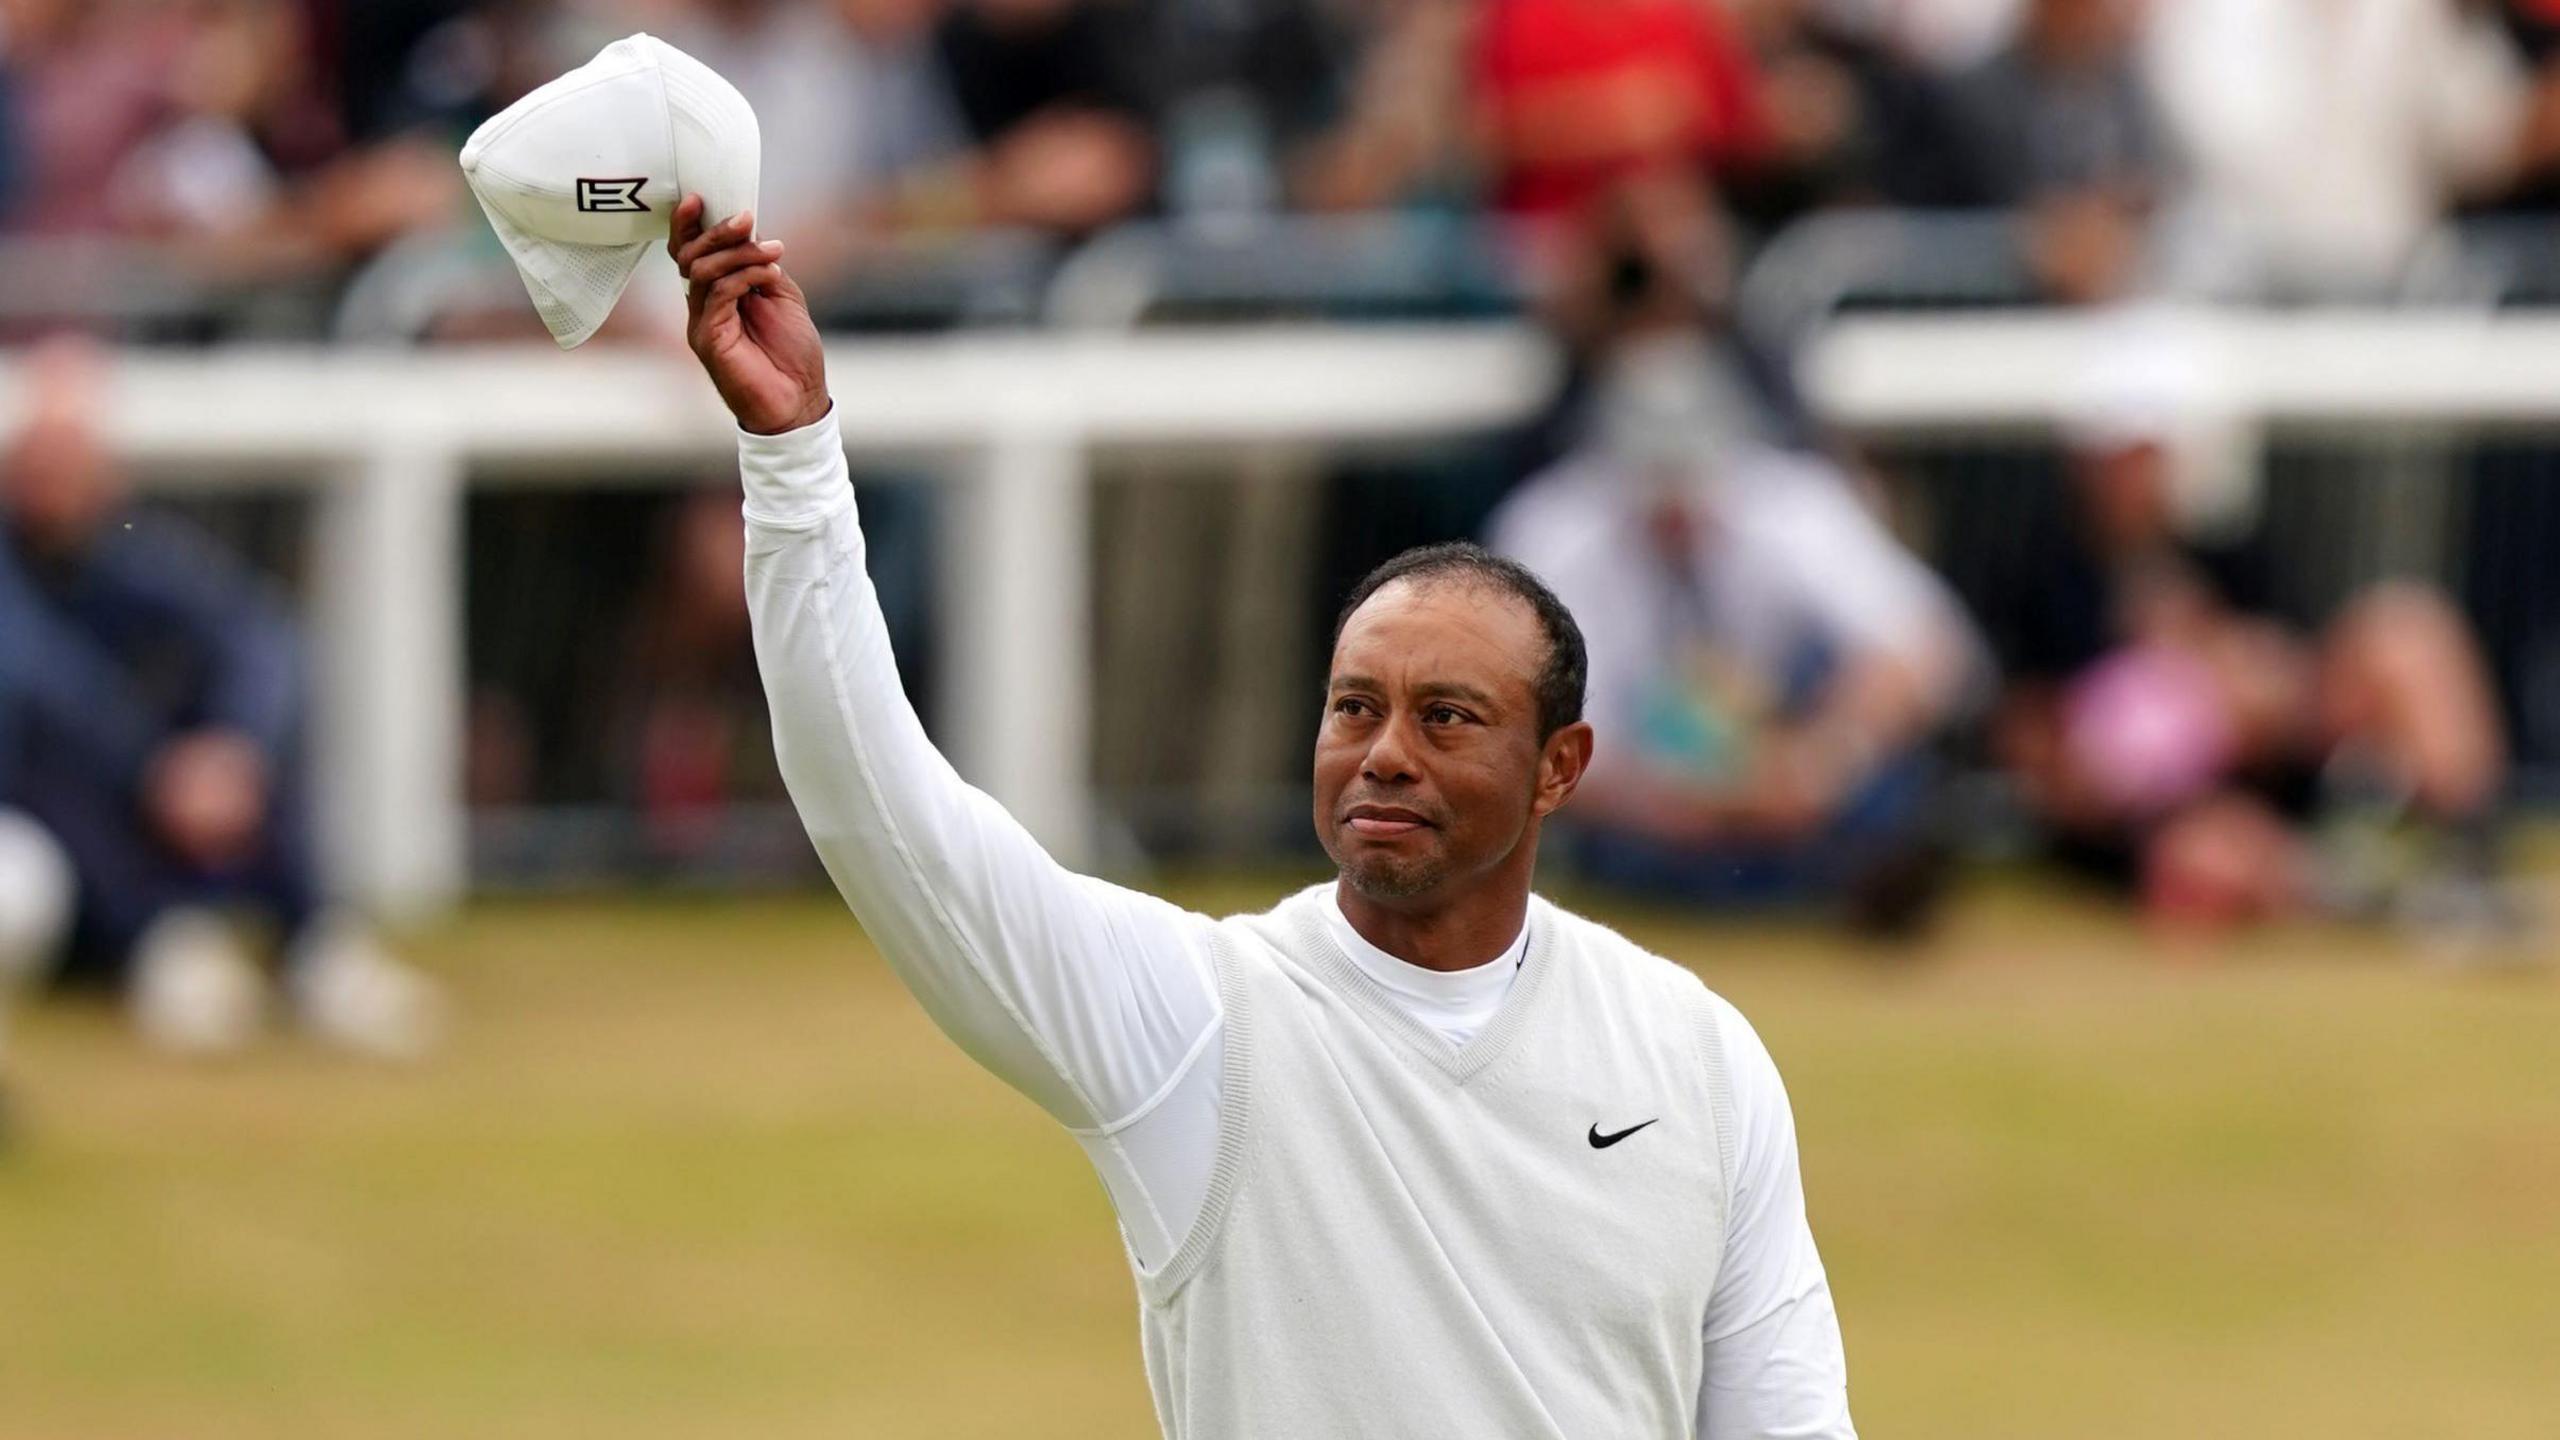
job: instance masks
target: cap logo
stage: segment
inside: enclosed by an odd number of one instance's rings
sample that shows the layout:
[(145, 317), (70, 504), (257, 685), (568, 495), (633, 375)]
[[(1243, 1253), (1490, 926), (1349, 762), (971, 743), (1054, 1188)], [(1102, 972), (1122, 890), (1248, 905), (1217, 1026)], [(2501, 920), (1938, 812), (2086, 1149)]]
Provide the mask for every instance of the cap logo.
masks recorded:
[(619, 178), (581, 178), (576, 181), (576, 204), (579, 211), (589, 213), (641, 213), (650, 208), (639, 198), (639, 191), (647, 182), (647, 177)]

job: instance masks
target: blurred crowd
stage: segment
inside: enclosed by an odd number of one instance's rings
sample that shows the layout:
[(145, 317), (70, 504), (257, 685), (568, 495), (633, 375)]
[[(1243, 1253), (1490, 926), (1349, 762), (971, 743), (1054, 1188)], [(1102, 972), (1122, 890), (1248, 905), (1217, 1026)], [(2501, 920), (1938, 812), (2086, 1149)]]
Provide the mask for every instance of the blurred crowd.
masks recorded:
[(601, 0), (8, 0), (0, 6), (0, 229), (13, 236), (183, 242), (154, 261), (204, 285), (339, 283), (408, 236), (477, 230), (451, 159), (470, 126), (621, 33), (647, 28), (730, 76), (764, 119), (764, 229), (788, 236), (801, 271), (820, 283), (885, 252), (999, 232), (1071, 241), (1141, 217), (1241, 227), (1276, 214), (1410, 212), (1572, 222), (1629, 179), (1672, 177), (1707, 188), (1745, 249), (1805, 213), (1860, 206), (1976, 209), (2014, 216), (2019, 250), (2048, 296), (2091, 300), (2142, 288), (2296, 301), (2419, 293), (2448, 284), (2440, 222), (2461, 210), (2542, 203), (2560, 153), (2560, 13), (2543, 0)]
[[(1304, 774), (1298, 717), (1338, 583), (1406, 544), (1478, 534), (1546, 576), (1586, 626), (1601, 757), (1563, 839), (1588, 881), (1707, 905), (1818, 904), (1880, 932), (1919, 925), (1980, 820), (1958, 782), (1990, 773), (2052, 856), (2116, 883), (2164, 922), (2216, 926), (2313, 912), (2510, 936), (2530, 925), (2499, 858), (2513, 713), (2456, 597), (2409, 578), (2305, 602), (2269, 582), (2265, 528), (2199, 525), (2199, 379), (2130, 338), (2045, 458), (2038, 522), (1972, 569), (1906, 545), (1893, 486), (1797, 402), (1782, 355), (1735, 313), (1748, 257), (1793, 218), (1854, 206), (1987, 213), (2031, 297), (2092, 306), (2166, 295), (2293, 304), (2461, 294), (2448, 216), (2560, 197), (2560, 10), (2545, 0), (391, 0), (0, 0), (0, 339), (114, 317), (133, 284), (339, 296), (400, 255), (477, 250), (503, 284), (449, 292), (402, 330), (420, 339), (541, 334), (461, 187), (453, 155), (470, 127), (615, 36), (645, 27), (712, 64), (752, 99), (766, 135), (761, 217), (817, 291), (919, 247), (1004, 235), (1068, 244), (1146, 217), (1217, 235), (1291, 213), (1492, 216), (1528, 307), (1560, 339), (1569, 381), (1549, 415), (1489, 456), (1383, 486), (1262, 457), (1230, 486), (1105, 486), (1097, 769), (1107, 790)], [(324, 892), (307, 833), (302, 646), (264, 580), (186, 524), (133, 507), (99, 433), (97, 357), (62, 344), (23, 354), (24, 416), (0, 457), (0, 969), (61, 967), (124, 984), (146, 1029), (183, 1048), (227, 1048), (255, 1028), (268, 973), (319, 1033), (371, 1053), (416, 1053), (434, 1032), (438, 998)], [(747, 639), (734, 493), (710, 476), (691, 496), (558, 495), (471, 517), (468, 787), (482, 815), (600, 802), (638, 816), (643, 871), (717, 857), (737, 806), (780, 803)], [(928, 697), (931, 507), (866, 477), (865, 515), (910, 689)], [(737, 874), (806, 865), (789, 849), (732, 851)], [(2560, 647), (2560, 590), (2542, 585), (2533, 622)], [(1196, 711), (1202, 674), (1227, 697), (1172, 735), (1159, 717)]]

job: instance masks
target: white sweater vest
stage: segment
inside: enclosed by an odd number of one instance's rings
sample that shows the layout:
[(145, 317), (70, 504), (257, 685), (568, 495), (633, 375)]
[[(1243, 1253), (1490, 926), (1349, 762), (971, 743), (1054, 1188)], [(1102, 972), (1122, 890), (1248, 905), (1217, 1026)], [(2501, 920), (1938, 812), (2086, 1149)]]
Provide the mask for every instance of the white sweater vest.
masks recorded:
[(1723, 1246), (1731, 1127), (1718, 1032), (1701, 982), (1600, 926), (1533, 898), (1523, 968), (1499, 1014), (1462, 1050), (1404, 1014), (1334, 946), (1318, 914), (1331, 886), (1317, 886), (1266, 914), (1223, 922), (1218, 967), (1226, 1015), (1223, 1119), (1212, 1189), (1199, 1221), (1157, 1273), (1139, 1275), (1146, 1368), (1164, 1430), (1174, 1440), (1427, 1440), (1629, 1440), (1692, 1436), (1701, 1375), (1702, 1329)]

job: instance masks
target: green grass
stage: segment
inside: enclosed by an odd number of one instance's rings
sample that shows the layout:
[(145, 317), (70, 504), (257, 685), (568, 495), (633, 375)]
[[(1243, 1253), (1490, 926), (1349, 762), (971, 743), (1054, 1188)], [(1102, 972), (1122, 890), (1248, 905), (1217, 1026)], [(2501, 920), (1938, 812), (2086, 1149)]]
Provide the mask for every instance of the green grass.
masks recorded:
[[(362, 1068), (285, 1039), (236, 1064), (192, 1067), (143, 1054), (105, 1009), (55, 1004), (23, 1015), (12, 1051), (21, 1134), (0, 1165), (0, 1437), (78, 1437), (1133, 1437), (1154, 1433), (1136, 1353), (1133, 1300), (1102, 1196), (1070, 1142), (935, 1036), (833, 903), (631, 901), (493, 905), (415, 941), (413, 952), (455, 984), (465, 1022), (447, 1055), (414, 1074)], [(2560, 1405), (2560, 984), (2425, 969), (2375, 939), (2297, 930), (2207, 952), (2164, 955), (2102, 909), (1998, 885), (1969, 897), (1922, 954), (1880, 962), (1806, 929), (1707, 927), (1666, 915), (1611, 911), (1637, 937), (1695, 966), (1754, 1017), (1786, 1071), (1800, 1118), (1811, 1203), (1847, 1328), (1856, 1409), (1870, 1437), (2552, 1436)], [(1282, 882), (1180, 885), (1203, 907), (1262, 903)]]

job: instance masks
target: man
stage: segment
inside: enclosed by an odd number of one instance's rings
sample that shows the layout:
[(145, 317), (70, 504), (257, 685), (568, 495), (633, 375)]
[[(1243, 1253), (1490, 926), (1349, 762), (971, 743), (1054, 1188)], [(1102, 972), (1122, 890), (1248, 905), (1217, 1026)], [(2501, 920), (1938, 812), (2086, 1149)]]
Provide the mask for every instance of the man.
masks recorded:
[(1490, 523), (1496, 549), (1524, 563), (1589, 621), (1591, 719), (1601, 744), (1576, 813), (1575, 862), (1604, 884), (1685, 900), (1725, 904), (1838, 904), (1850, 923), (1881, 932), (1903, 931), (1925, 918), (1944, 850), (1930, 817), (1935, 775), (1928, 744), (1958, 719), (1989, 678), (1981, 647), (1953, 594), (1863, 506), (1838, 468), (1815, 454), (1763, 442), (1755, 404), (1736, 367), (1702, 330), (1675, 329), (1621, 342), (1597, 385), (1588, 439), (1509, 498)]
[(689, 284), (690, 342), (739, 423), (750, 607), (782, 771), (821, 859), (893, 967), (947, 1034), (1075, 1134), (1114, 1200), (1140, 1293), (1146, 1372), (1169, 1436), (1852, 1436), (1837, 1321), (1804, 1212), (1789, 1109), (1771, 1059), (1742, 1018), (1685, 972), (1530, 893), (1541, 824), (1571, 796), (1593, 753), (1581, 704), (1584, 657), (1574, 620), (1528, 572), (1471, 547), (1430, 548), (1395, 559), (1356, 589), (1340, 622), (1315, 759), (1315, 823), (1341, 875), (1262, 914), (1217, 920), (1065, 871), (933, 749), (904, 698), (864, 566), (864, 542), (806, 302), (745, 214), (704, 229), (698, 197), (676, 212), (670, 247)]
[[(74, 893), (67, 934), (28, 922), (0, 938), (19, 971), (54, 965), (69, 977), (123, 986), (145, 1037), (185, 1053), (233, 1050), (253, 1037), (265, 1003), (265, 980), (229, 919), (244, 915), (273, 927), (286, 953), (285, 975), (301, 1019), (322, 1038), (373, 1055), (412, 1056), (430, 1042), (440, 1006), (432, 987), (325, 905), (301, 814), (298, 760), (303, 717), (298, 646), (287, 618), (262, 586), (205, 538), (167, 518), (132, 508), (95, 426), (99, 377), (87, 356), (55, 348), (28, 360), (32, 411), (0, 456), (0, 818), (15, 817), (17, 865), (0, 864), (0, 887), (68, 870)], [(63, 905), (0, 896), (0, 911), (51, 916)], [(58, 851), (60, 864), (23, 858), (42, 848)]]

